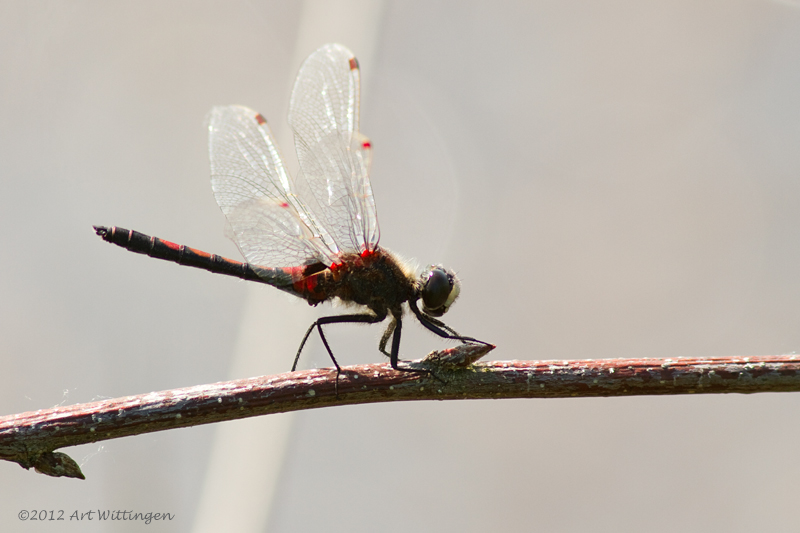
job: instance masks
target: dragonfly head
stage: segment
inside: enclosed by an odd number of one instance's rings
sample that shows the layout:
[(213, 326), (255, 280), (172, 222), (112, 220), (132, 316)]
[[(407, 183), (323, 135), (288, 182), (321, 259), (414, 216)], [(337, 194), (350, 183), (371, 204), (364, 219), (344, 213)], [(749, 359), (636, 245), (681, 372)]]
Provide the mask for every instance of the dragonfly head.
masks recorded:
[(420, 288), (420, 293), (423, 303), (423, 312), (429, 316), (438, 317), (443, 315), (457, 298), (460, 292), (460, 282), (454, 273), (439, 265), (431, 265), (421, 274), (419, 282)]

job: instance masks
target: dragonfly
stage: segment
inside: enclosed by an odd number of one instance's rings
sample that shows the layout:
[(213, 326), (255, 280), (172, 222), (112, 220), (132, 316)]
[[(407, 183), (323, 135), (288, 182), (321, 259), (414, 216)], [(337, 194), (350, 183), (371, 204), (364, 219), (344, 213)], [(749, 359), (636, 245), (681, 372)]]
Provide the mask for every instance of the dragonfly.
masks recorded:
[(294, 178), (289, 174), (264, 116), (244, 106), (213, 107), (208, 120), (211, 181), (214, 196), (226, 218), (228, 232), (246, 261), (241, 262), (119, 227), (93, 226), (104, 240), (140, 254), (272, 286), (305, 300), (312, 306), (336, 300), (358, 307), (358, 312), (317, 318), (308, 328), (295, 355), (292, 371), (296, 370), (300, 356), (311, 334), (316, 330), (339, 375), (342, 371), (324, 334), (323, 326), (341, 323), (375, 324), (390, 320), (379, 342), (379, 351), (388, 357), (394, 370), (419, 373), (423, 371), (398, 364), (404, 307), (408, 307), (419, 323), (438, 336), (473, 345), (494, 346), (460, 334), (440, 320), (460, 295), (460, 281), (454, 272), (439, 265), (430, 265), (418, 275), (388, 250), (379, 246), (380, 235), (376, 206), (369, 177), (372, 144), (359, 130), (360, 71), (358, 62), (350, 50), (339, 44), (326, 44), (311, 54), (303, 63), (292, 90), (288, 121), (293, 130), (300, 171)]

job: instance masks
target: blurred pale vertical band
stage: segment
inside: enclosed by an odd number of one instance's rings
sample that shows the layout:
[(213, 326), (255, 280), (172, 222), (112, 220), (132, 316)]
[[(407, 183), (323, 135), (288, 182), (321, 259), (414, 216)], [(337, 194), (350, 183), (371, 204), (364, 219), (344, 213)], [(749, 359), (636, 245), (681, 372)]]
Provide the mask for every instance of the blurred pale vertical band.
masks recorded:
[[(248, 532), (264, 532), (268, 524), (291, 434), (293, 414), (283, 414), (278, 416), (244, 420), (218, 426), (193, 529), (195, 533), (227, 531)], [(313, 317), (311, 309), (299, 301), (290, 303), (286, 295), (253, 284), (248, 293), (233, 362), (228, 377), (233, 378), (280, 373), (288, 371), (299, 340)], [(382, 18), (383, 2), (360, 0), (309, 0), (304, 3), (288, 83), (290, 88), (303, 58), (326, 42), (338, 42), (347, 46), (355, 53), (368, 80)], [(289, 168), (294, 173), (297, 167), (292, 134), (284, 117), (267, 117)], [(245, 102), (218, 102), (217, 104), (249, 104)]]

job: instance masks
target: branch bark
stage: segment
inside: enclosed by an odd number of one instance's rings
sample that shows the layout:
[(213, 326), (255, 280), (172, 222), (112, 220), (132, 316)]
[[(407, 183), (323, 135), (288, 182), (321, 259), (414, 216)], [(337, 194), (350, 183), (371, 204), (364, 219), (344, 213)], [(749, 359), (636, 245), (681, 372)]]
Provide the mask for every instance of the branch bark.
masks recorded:
[(151, 432), (269, 414), (332, 406), (393, 401), (519, 398), (550, 398), (651, 395), (777, 392), (800, 391), (800, 358), (794, 356), (724, 357), (714, 358), (563, 360), (541, 361), (499, 361), (469, 365), (476, 358), (464, 350), (452, 349), (433, 354), (421, 362), (411, 363), (415, 368), (433, 371), (432, 375), (394, 371), (388, 364), (363, 365), (344, 367), (338, 381), (335, 369), (317, 369), (196, 386), (0, 417), (0, 458), (49, 475), (83, 478), (80, 468), (68, 455), (53, 450), (64, 447)]

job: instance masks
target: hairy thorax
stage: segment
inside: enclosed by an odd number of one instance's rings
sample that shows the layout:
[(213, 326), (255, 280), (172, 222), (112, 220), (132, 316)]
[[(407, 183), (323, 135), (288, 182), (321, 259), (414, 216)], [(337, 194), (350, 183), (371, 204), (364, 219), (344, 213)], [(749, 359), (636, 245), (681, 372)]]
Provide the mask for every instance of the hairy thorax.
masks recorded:
[[(366, 306), (379, 314), (384, 314), (388, 311), (400, 312), (400, 305), (414, 297), (416, 289), (416, 281), (413, 273), (408, 272), (392, 254), (385, 250), (378, 248), (377, 250), (360, 254), (347, 254), (342, 257), (342, 263), (309, 275), (295, 286), (312, 306), (336, 296), (346, 303), (352, 303)], [(322, 266), (311, 265), (306, 272), (311, 273)]]

